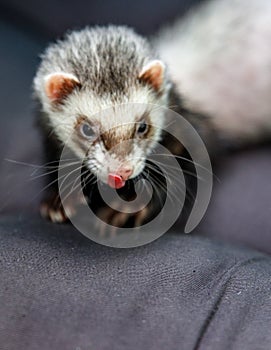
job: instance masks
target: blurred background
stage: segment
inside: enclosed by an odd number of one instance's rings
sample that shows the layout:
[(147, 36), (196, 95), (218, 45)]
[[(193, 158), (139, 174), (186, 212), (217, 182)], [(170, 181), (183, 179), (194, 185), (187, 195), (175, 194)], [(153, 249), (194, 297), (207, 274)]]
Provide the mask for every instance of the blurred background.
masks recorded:
[(128, 0), (85, 1), (87, 0), (69, 1), (60, 0), (52, 1), (27, 1), (21, 2), (17, 0), (0, 1), (0, 8), (2, 20), (12, 21), (15, 25), (28, 30), (47, 39), (55, 39), (55, 37), (61, 36), (66, 29), (79, 28), (88, 25), (121, 24), (125, 24), (136, 28), (139, 33), (147, 35), (151, 34), (159, 28), (162, 23), (171, 21), (175, 18), (185, 14), (187, 10), (196, 4), (202, 2), (202, 0), (156, 0), (146, 1), (140, 0), (134, 1)]

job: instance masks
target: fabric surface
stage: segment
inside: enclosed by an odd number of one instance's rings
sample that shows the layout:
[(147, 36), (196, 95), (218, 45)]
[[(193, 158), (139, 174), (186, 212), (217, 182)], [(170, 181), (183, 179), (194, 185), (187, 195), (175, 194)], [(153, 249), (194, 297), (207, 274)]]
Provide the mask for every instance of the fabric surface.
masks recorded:
[(210, 237), (216, 237), (228, 242), (241, 243), (266, 252), (271, 254), (271, 227), (270, 223), (271, 209), (271, 183), (269, 180), (271, 177), (271, 147), (266, 145), (257, 149), (246, 150), (220, 159), (218, 166), (214, 168), (214, 187), (211, 201), (206, 214), (196, 231), (200, 235), (206, 235)]
[(271, 258), (259, 253), (239, 249), (192, 235), (167, 234), (153, 243), (143, 247), (131, 249), (111, 249), (95, 244), (75, 231), (71, 226), (48, 224), (35, 217), (3, 217), (0, 222), (0, 282), (0, 338), (1, 350), (34, 349), (70, 350), (107, 349), (127, 350), (134, 349), (150, 350), (160, 349), (179, 350), (200, 349), (269, 350), (271, 342), (271, 278)]

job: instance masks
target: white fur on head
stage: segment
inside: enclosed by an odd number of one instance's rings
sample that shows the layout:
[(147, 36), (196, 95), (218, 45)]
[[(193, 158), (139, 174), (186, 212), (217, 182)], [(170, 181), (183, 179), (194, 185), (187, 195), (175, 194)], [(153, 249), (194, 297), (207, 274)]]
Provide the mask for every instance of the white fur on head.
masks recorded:
[[(113, 146), (109, 151), (102, 139), (95, 143), (82, 139), (80, 132), (80, 123), (86, 122), (97, 127), (102, 134), (109, 129), (115, 129), (114, 135), (106, 133), (106, 137), (114, 142), (126, 140), (128, 136), (133, 138), (136, 125), (140, 121), (140, 117), (148, 119), (149, 124), (155, 125), (149, 138), (143, 139), (134, 137), (133, 145), (127, 154), (121, 155), (120, 162), (130, 162), (134, 159), (133, 168), (135, 177), (141, 170), (145, 159), (159, 140), (164, 122), (165, 113), (158, 106), (167, 106), (169, 83), (165, 76), (163, 63), (150, 57), (154, 57), (148, 42), (126, 27), (109, 26), (90, 28), (68, 34), (64, 40), (52, 45), (46, 50), (34, 81), (35, 93), (39, 100), (51, 126), (59, 140), (64, 143), (69, 142), (69, 146), (79, 158), (85, 158), (87, 149), (92, 165), (88, 163), (89, 168), (96, 174), (101, 168), (108, 169), (103, 166), (112, 160)], [(107, 54), (112, 51), (112, 55)]]

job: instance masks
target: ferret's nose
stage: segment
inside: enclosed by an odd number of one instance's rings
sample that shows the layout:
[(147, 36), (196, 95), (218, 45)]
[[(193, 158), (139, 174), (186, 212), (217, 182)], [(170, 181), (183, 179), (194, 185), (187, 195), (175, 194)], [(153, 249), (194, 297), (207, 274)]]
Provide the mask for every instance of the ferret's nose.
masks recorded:
[(124, 181), (127, 181), (130, 176), (131, 176), (133, 172), (133, 168), (129, 166), (122, 166), (122, 167), (118, 169), (117, 174), (121, 176)]
[(133, 172), (133, 168), (130, 166), (121, 166), (116, 172), (112, 172), (108, 174), (108, 180), (107, 182), (109, 186), (115, 189), (119, 189), (125, 186), (125, 183), (132, 174)]

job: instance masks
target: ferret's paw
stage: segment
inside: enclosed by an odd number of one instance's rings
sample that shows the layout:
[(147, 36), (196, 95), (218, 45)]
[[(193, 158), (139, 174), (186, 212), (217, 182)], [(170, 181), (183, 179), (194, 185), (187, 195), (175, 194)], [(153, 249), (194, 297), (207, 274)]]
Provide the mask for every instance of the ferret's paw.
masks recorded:
[(74, 216), (76, 213), (76, 209), (75, 204), (71, 201), (65, 202), (65, 210), (64, 208), (59, 197), (59, 196), (56, 195), (52, 197), (43, 201), (40, 206), (40, 213), (42, 217), (55, 223), (63, 223), (69, 221), (69, 217)]
[(58, 208), (53, 208), (47, 203), (43, 202), (40, 206), (40, 213), (42, 217), (55, 223), (62, 223), (68, 221), (68, 219), (64, 210), (62, 207)]
[(98, 211), (97, 215), (102, 221), (97, 222), (96, 229), (98, 229), (100, 234), (104, 236), (108, 233), (113, 236), (118, 232), (118, 228), (129, 227), (138, 227), (142, 226), (146, 219), (148, 215), (149, 211), (147, 207), (143, 208), (141, 211), (134, 213), (126, 213), (124, 208), (118, 208), (118, 211), (115, 210), (109, 207), (105, 207)]
[(105, 207), (107, 208), (102, 208), (97, 214), (101, 221), (97, 221), (96, 229), (98, 229), (100, 236), (104, 236), (108, 234), (111, 236), (115, 236), (116, 233), (118, 229), (119, 228), (124, 227), (127, 222), (130, 216), (130, 214), (117, 211), (109, 207)]

